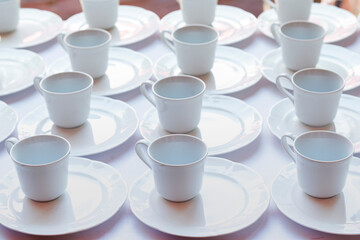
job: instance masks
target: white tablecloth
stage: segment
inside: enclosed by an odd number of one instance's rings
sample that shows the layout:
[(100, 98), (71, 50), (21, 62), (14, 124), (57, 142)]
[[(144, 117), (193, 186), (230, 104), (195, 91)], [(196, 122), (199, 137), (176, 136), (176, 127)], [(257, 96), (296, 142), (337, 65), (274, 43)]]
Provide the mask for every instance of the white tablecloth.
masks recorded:
[[(219, 156), (249, 166), (255, 170), (263, 177), (268, 188), (270, 191), (272, 182), (282, 168), (292, 161), (281, 147), (279, 139), (272, 135), (267, 125), (267, 117), (271, 106), (284, 97), (277, 89), (275, 85), (262, 77), (260, 82), (248, 89), (230, 95), (240, 99), (255, 107), (261, 114), (263, 118), (263, 129), (259, 137), (251, 144), (243, 148), (227, 154)], [(64, 236), (50, 237), (40, 237), (21, 234), (0, 226), (0, 239), (97, 239), (178, 239), (178, 238), (158, 231), (146, 226), (133, 215), (127, 201), (115, 215), (104, 223), (92, 229)], [(308, 229), (297, 224), (290, 220), (279, 211), (271, 199), (270, 206), (262, 217), (250, 227), (232, 234), (212, 239), (341, 239), (360, 239), (356, 237), (348, 237), (332, 235)], [(135, 180), (147, 170), (146, 166), (139, 160), (134, 150), (134, 145), (141, 137), (138, 131), (129, 140), (112, 150), (86, 157), (90, 159), (101, 161), (115, 167), (121, 173), (129, 188)], [(20, 119), (27, 113), (44, 102), (40, 94), (32, 87), (24, 91), (0, 98), (16, 110)], [(257, 32), (254, 36), (233, 46), (255, 55), (259, 60), (269, 51), (278, 47), (274, 41)], [(159, 35), (155, 35), (139, 43), (127, 46), (148, 56), (154, 62), (170, 50), (161, 42)], [(139, 88), (127, 93), (114, 96), (112, 97), (127, 102), (135, 108), (140, 120), (146, 111), (151, 106), (140, 93)], [(40, 54), (45, 60), (48, 65), (66, 54), (56, 42), (56, 40), (29, 49)], [(15, 169), (2, 142), (0, 146), (0, 176), (4, 176), (9, 171)], [(358, 32), (349, 38), (336, 44), (347, 48), (360, 54), (360, 41)], [(360, 87), (346, 93), (360, 97)], [(17, 136), (16, 130), (11, 136)]]

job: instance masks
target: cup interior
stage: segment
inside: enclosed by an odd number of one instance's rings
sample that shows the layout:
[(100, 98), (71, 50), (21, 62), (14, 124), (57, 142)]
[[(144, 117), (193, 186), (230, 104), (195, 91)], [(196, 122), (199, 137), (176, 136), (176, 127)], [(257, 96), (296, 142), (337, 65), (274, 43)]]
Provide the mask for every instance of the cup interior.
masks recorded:
[(176, 30), (173, 35), (175, 40), (176, 40), (183, 43), (190, 44), (203, 44), (212, 42), (216, 40), (218, 36), (217, 32), (213, 29), (209, 27), (197, 25), (193, 25), (195, 26), (187, 26)]
[(338, 91), (344, 87), (344, 80), (337, 74), (330, 71), (318, 69), (310, 69), (308, 70), (304, 70), (299, 72), (294, 75), (293, 79), (294, 83), (297, 87), (311, 92), (324, 93)]
[(174, 99), (184, 99), (194, 97), (201, 94), (205, 91), (205, 84), (201, 80), (194, 77), (182, 76), (175, 76), (171, 77), (165, 78), (158, 81), (154, 84), (154, 93), (161, 97), (165, 98)]
[(66, 93), (73, 93), (81, 91), (91, 87), (93, 81), (91, 77), (85, 74), (76, 72), (65, 72), (63, 73), (55, 74), (48, 77), (42, 80), (40, 84), (41, 84), (41, 88), (48, 92), (55, 93), (63, 94)]
[(185, 135), (169, 135), (156, 140), (150, 145), (149, 149), (149, 153), (152, 158), (158, 162), (162, 164), (174, 166), (182, 166), (192, 164), (196, 162), (200, 161), (206, 157), (207, 153), (207, 148), (205, 144), (199, 139), (191, 136)]
[(290, 38), (301, 40), (312, 40), (320, 38), (324, 36), (325, 32), (323, 28), (321, 26), (314, 23), (303, 21), (304, 22), (300, 21), (299, 22), (295, 21), (296, 22), (291, 22), (284, 24), (281, 28), (281, 32), (286, 36)]
[(50, 136), (41, 135), (27, 138), (15, 144), (11, 151), (12, 158), (21, 164), (36, 166), (48, 164), (55, 162), (69, 154), (70, 150), (70, 146), (68, 142), (61, 138), (54, 136), (48, 135)]
[(310, 132), (312, 133), (307, 133), (297, 138), (294, 144), (296, 151), (301, 155), (309, 159), (322, 162), (333, 162), (342, 160), (347, 158), (353, 154), (353, 146), (351, 142), (346, 138), (338, 134), (330, 132)]
[(65, 42), (69, 45), (73, 47), (82, 48), (96, 47), (104, 44), (110, 41), (110, 36), (109, 34), (102, 30), (92, 29), (86, 29), (88, 30), (83, 30), (71, 33), (67, 36), (65, 38)]

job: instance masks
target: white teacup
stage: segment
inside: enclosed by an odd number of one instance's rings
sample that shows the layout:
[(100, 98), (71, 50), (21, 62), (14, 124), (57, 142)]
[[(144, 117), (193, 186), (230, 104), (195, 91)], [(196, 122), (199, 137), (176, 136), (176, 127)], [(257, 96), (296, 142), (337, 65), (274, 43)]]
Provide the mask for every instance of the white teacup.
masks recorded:
[[(176, 54), (177, 60), (178, 65), (182, 72), (182, 73), (197, 76), (206, 74), (211, 71), (214, 61), (216, 48), (218, 37), (218, 33), (214, 28), (204, 25), (189, 25), (184, 27), (176, 29), (172, 34), (170, 31), (164, 31), (161, 33), (161, 37), (164, 43)], [(167, 38), (166, 35), (171, 35), (172, 41)]]
[(84, 72), (90, 75), (95, 79), (100, 77), (104, 75), (107, 69), (108, 65), (109, 46), (111, 39), (110, 33), (105, 30), (99, 29), (87, 29), (73, 32), (66, 35), (64, 34), (58, 34), (58, 41), (65, 51), (67, 51), (69, 55), (72, 68), (72, 70), (77, 71)]
[(0, 33), (5, 33), (13, 31), (17, 28), (19, 20), (19, 18), (20, 0), (0, 0)]
[(91, 92), (93, 84), (93, 80), (91, 76), (85, 73), (79, 72), (63, 72), (47, 76), (42, 79), (37, 76), (34, 80), (34, 86), (39, 92), (44, 97), (49, 114), (50, 119), (58, 126), (64, 128), (74, 128), (79, 126), (86, 122), (90, 111)]
[(181, 10), (183, 18), (186, 24), (198, 24), (211, 25), (215, 17), (216, 8), (218, 0), (181, 0)]
[(275, 0), (275, 4), (270, 0), (263, 0), (270, 5), (270, 7), (274, 8), (277, 13), (278, 17), (278, 20), (282, 23), (295, 20), (308, 20), (310, 15), (312, 3), (313, 3), (313, 0)]
[(292, 70), (299, 70), (304, 68), (315, 67), (318, 62), (320, 55), (322, 45), (325, 34), (325, 30), (321, 26), (317, 24), (305, 21), (290, 21), (292, 22), (287, 22), (281, 25), (277, 23), (272, 24), (271, 31), (275, 39), (282, 48), (282, 55), (283, 61), (286, 67)]
[[(316, 127), (324, 126), (332, 122), (336, 115), (343, 89), (345, 85), (345, 81), (341, 76), (334, 72), (322, 69), (308, 68), (310, 69), (304, 69), (297, 72), (291, 77), (290, 75), (284, 74), (279, 75), (276, 79), (276, 84), (279, 90), (289, 98), (293, 102), (298, 119), (305, 124)], [(284, 88), (281, 79), (285, 79), (291, 83), (293, 87), (293, 94)]]
[(53, 135), (38, 135), (20, 140), (13, 138), (6, 139), (5, 146), (15, 165), (21, 188), (26, 196), (31, 199), (37, 201), (49, 201), (57, 198), (64, 193), (67, 186), (68, 178), (68, 166), (70, 150), (70, 143), (65, 139), (61, 137)]
[(115, 24), (117, 20), (118, 16), (118, 12), (119, 0), (81, 0), (80, 3), (85, 16), (86, 21), (91, 28), (97, 28), (108, 29), (112, 28)]
[[(325, 131), (314, 131), (310, 132), (307, 132), (297, 137), (290, 135), (284, 135), (281, 139), (282, 145), (286, 151), (293, 159), (296, 162), (298, 182), (304, 192), (311, 196), (319, 198), (328, 198), (336, 195), (340, 193), (345, 185), (350, 162), (353, 156), (354, 148), (350, 140), (338, 133)], [(287, 142), (288, 138), (293, 141), (294, 150), (292, 150)]]
[(146, 140), (141, 140), (136, 143), (135, 150), (140, 159), (153, 171), (156, 190), (164, 198), (171, 201), (180, 202), (186, 201), (192, 199), (200, 192), (202, 185), (204, 170), (205, 160), (207, 156), (207, 147), (204, 142), (197, 138), (189, 135), (175, 134), (161, 137), (151, 143)]
[[(206, 87), (205, 83), (199, 79), (191, 76), (172, 76), (159, 80), (156, 82), (147, 81), (141, 84), (140, 90), (150, 103), (156, 107), (158, 114), (160, 125), (166, 130), (173, 133), (186, 133), (191, 131), (196, 128), (200, 121), (201, 115), (203, 97)], [(147, 87), (151, 87), (151, 93), (147, 88)]]

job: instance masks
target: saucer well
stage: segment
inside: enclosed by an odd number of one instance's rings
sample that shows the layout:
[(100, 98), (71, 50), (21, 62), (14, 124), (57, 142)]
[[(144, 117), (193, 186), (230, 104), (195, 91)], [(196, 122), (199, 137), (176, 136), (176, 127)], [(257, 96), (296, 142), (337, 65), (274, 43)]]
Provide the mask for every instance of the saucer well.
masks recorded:
[(52, 201), (46, 202), (36, 202), (25, 197), (20, 187), (17, 176), (15, 171), (12, 171), (3, 178), (0, 182), (0, 224), (10, 229), (20, 232), (35, 235), (46, 235), (46, 236), (67, 234), (85, 230), (96, 226), (106, 221), (118, 211), (125, 201), (127, 196), (127, 187), (119, 172), (111, 166), (104, 163), (83, 158), (71, 157), (69, 163), (69, 171), (68, 186), (64, 194)]
[(0, 142), (2, 142), (4, 140), (15, 130), (18, 119), (18, 117), (16, 111), (5, 103), (5, 102), (0, 101), (0, 126)]
[[(33, 79), (37, 76), (42, 75), (45, 71), (45, 63), (42, 57), (38, 54), (34, 52), (28, 50), (18, 49), (4, 48), (0, 48), (0, 96), (3, 96), (18, 92), (27, 88), (33, 85)], [(1, 45), (1, 39), (0, 42)]]
[(333, 122), (327, 126), (321, 127), (310, 127), (300, 122), (296, 116), (294, 107), (291, 101), (287, 98), (276, 103), (271, 109), (267, 120), (269, 129), (274, 135), (280, 139), (284, 134), (290, 133), (296, 135), (296, 136), (308, 131), (321, 130), (334, 131), (349, 138), (354, 145), (354, 149), (356, 153), (360, 152), (360, 98), (349, 95), (343, 94), (341, 98), (337, 114)]
[(113, 148), (123, 143), (135, 133), (138, 125), (138, 118), (134, 109), (127, 103), (109, 98), (97, 96), (92, 96), (90, 113), (87, 121), (80, 127), (69, 129), (62, 128), (55, 126), (49, 118), (46, 105), (42, 105), (36, 108), (23, 117), (19, 123), (17, 129), (19, 138), (22, 139), (30, 136), (42, 134), (50, 134), (62, 136), (70, 142), (71, 146), (71, 156), (81, 156), (94, 154), (103, 152)]
[(24, 48), (38, 45), (46, 42), (52, 39), (58, 35), (61, 31), (63, 26), (63, 22), (61, 18), (56, 14), (52, 12), (48, 11), (29, 8), (21, 8), (19, 15), (19, 23), (17, 28), (15, 31), (8, 33), (0, 33), (0, 48)]
[(204, 176), (202, 188), (200, 194), (194, 198), (188, 201), (180, 203), (171, 202), (162, 198), (155, 189), (152, 173), (150, 169), (133, 184), (129, 193), (129, 199), (131, 210), (138, 219), (145, 224), (155, 229), (172, 235), (188, 237), (206, 237), (217, 236), (227, 234), (241, 230), (252, 224), (263, 215), (269, 205), (270, 195), (264, 182), (260, 175), (250, 168), (242, 164), (232, 162), (226, 159), (210, 157), (206, 159)]
[(297, 178), (296, 166), (293, 162), (284, 168), (275, 179), (272, 185), (272, 197), (275, 203), (281, 212), (290, 219), (299, 224), (305, 227), (319, 231), (333, 234), (346, 235), (360, 235), (360, 230), (359, 226), (360, 220), (360, 207), (359, 203), (360, 195), (360, 158), (354, 157), (351, 162), (347, 179), (343, 192), (331, 198), (325, 199), (320, 199), (312, 197), (304, 193), (298, 185)]
[[(325, 29), (326, 33), (324, 40), (325, 43), (330, 43), (342, 40), (348, 37), (354, 33), (357, 29), (357, 20), (354, 14), (348, 11), (341, 8), (326, 4), (313, 3), (312, 7), (309, 21), (316, 23), (320, 25)], [(258, 27), (263, 34), (271, 38), (273, 38), (270, 28), (274, 22), (278, 21), (276, 12), (273, 8), (260, 14), (258, 18)]]
[[(200, 138), (208, 145), (208, 155), (216, 155), (230, 152), (245, 146), (254, 141), (258, 136), (262, 129), (262, 118), (260, 114), (255, 108), (236, 98), (218, 95), (204, 95), (203, 104), (200, 123), (196, 129), (188, 133), (186, 133)], [(141, 135), (146, 139), (151, 141), (161, 136), (172, 134), (166, 131), (160, 126), (156, 109), (153, 107), (146, 112), (139, 128)]]
[[(111, 46), (120, 46), (127, 45), (141, 41), (149, 37), (155, 33), (158, 29), (160, 20), (157, 14), (153, 12), (140, 7), (131, 6), (123, 5), (119, 5), (118, 10), (118, 18), (114, 28), (108, 29), (108, 30), (112, 36), (112, 39), (110, 43)], [(74, 15), (65, 21), (64, 26), (64, 31), (68, 33), (75, 31), (90, 28), (86, 22), (85, 17), (83, 12)]]
[[(342, 47), (335, 45), (328, 44), (324, 44), (322, 47), (318, 64), (317, 63), (316, 68), (324, 69), (336, 72), (345, 79), (345, 86), (344, 91), (350, 90), (360, 86), (360, 56), (359, 54)], [(286, 68), (283, 62), (282, 58), (281, 47), (271, 51), (264, 56), (261, 61), (261, 70), (265, 78), (274, 84), (276, 81), (276, 77), (281, 74), (286, 73), (291, 75), (295, 73), (295, 72)], [(291, 83), (284, 83), (285, 88), (292, 89)]]
[[(118, 47), (111, 47), (109, 50), (109, 61), (107, 70), (105, 76), (95, 79), (92, 91), (93, 94), (98, 95), (106, 96), (124, 93), (139, 87), (141, 83), (149, 79), (152, 74), (152, 63), (150, 59), (144, 55), (130, 49)], [(70, 59), (66, 56), (57, 60), (50, 65), (48, 70), (48, 74), (52, 74), (67, 71), (71, 71)]]
[[(248, 38), (254, 34), (257, 28), (257, 21), (256, 17), (252, 14), (248, 12), (236, 7), (225, 5), (217, 5), (215, 18), (212, 26), (218, 31), (219, 35), (218, 44), (223, 45), (231, 44)], [(167, 30), (172, 31), (180, 27), (186, 26), (182, 16), (181, 10), (177, 10), (168, 14), (161, 19), (160, 24), (160, 32)]]
[[(214, 65), (211, 72), (205, 75), (197, 76), (205, 82), (208, 94), (225, 94), (232, 93), (246, 89), (254, 85), (260, 80), (262, 76), (259, 62), (256, 57), (237, 48), (224, 46), (217, 46), (215, 56)], [(178, 67), (176, 57), (174, 53), (170, 53), (163, 56), (155, 63), (153, 72), (156, 79), (161, 79), (170, 76), (182, 74), (180, 68)]]

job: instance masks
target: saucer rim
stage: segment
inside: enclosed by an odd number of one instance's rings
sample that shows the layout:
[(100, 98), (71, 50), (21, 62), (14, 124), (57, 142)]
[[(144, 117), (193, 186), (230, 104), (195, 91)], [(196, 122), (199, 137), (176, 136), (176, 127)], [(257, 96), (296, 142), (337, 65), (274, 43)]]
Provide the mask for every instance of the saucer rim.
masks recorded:
[[(144, 178), (152, 175), (151, 170), (147, 170), (133, 182), (128, 192), (128, 200), (130, 207), (130, 209), (134, 216), (143, 224), (151, 228), (156, 230), (173, 236), (184, 237), (202, 238), (207, 237), (213, 237), (222, 236), (237, 232), (243, 230), (259, 221), (269, 208), (271, 200), (271, 193), (266, 185), (264, 180), (262, 176), (256, 171), (252, 168), (244, 164), (238, 163), (225, 158), (220, 157), (208, 156), (206, 160), (209, 159), (214, 162), (226, 164), (231, 164), (232, 167), (238, 165), (239, 165), (256, 176), (257, 178), (262, 180), (261, 186), (262, 184), (263, 191), (266, 195), (267, 203), (265, 204), (263, 209), (259, 210), (258, 215), (253, 221), (247, 223), (239, 228), (236, 228), (219, 233), (212, 232), (208, 234), (200, 235), (195, 235), (177, 234), (152, 226), (149, 222), (145, 222), (134, 209), (134, 204), (131, 198), (132, 193), (135, 186), (139, 182)], [(205, 161), (205, 172), (206, 170), (206, 164), (210, 165)], [(223, 177), (228, 175), (222, 174)], [(152, 186), (153, 189), (156, 186)]]
[[(47, 233), (42, 233), (34, 231), (26, 231), (12, 227), (7, 225), (2, 222), (0, 224), (4, 227), (20, 233), (28, 234), (36, 236), (58, 236), (70, 234), (85, 231), (96, 227), (112, 218), (121, 208), (124, 205), (128, 198), (129, 189), (121, 173), (117, 169), (110, 165), (100, 161), (92, 160), (87, 158), (81, 157), (70, 156), (69, 167), (70, 169), (70, 165), (73, 164), (72, 161), (77, 161), (78, 163), (83, 163), (90, 164), (82, 168), (85, 170), (94, 163), (99, 164), (105, 167), (118, 175), (119, 180), (115, 185), (120, 186), (125, 189), (124, 194), (122, 194), (122, 198), (115, 201), (118, 203), (114, 208), (114, 204), (112, 204), (113, 208), (106, 217), (101, 218), (96, 218), (94, 222), (91, 224), (82, 228), (67, 230), (69, 231), (60, 231), (56, 233), (51, 234)], [(11, 170), (4, 175), (0, 180), (1, 182), (5, 179), (12, 175), (16, 176), (16, 170)], [(90, 171), (83, 171), (82, 173), (88, 176), (94, 176), (88, 172)], [(81, 164), (77, 164), (76, 166), (82, 165)], [(107, 201), (111, 200), (108, 197)], [(109, 186), (106, 186), (108, 190)], [(102, 183), (104, 182), (98, 181)], [(94, 171), (94, 169), (91, 170)], [(70, 170), (69, 173), (70, 175)]]

